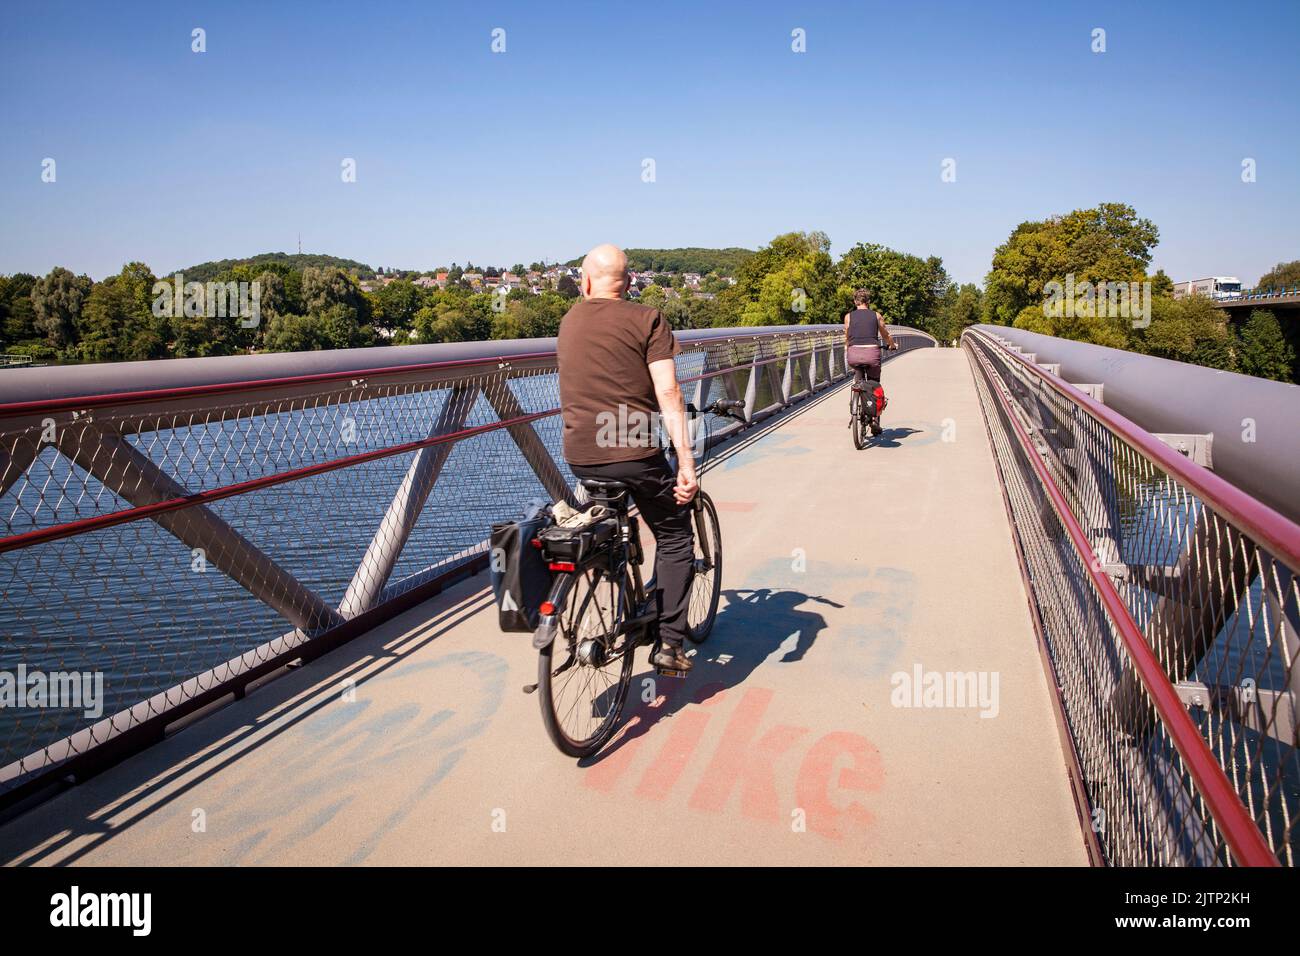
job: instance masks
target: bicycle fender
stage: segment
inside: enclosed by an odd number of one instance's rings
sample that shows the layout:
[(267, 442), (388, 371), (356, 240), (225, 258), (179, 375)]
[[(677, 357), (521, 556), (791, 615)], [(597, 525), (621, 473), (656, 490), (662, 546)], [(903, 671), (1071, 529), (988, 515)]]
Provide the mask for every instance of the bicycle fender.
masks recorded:
[(577, 577), (574, 573), (556, 574), (547, 600), (554, 606), (554, 613), (540, 616), (538, 626), (533, 635), (532, 644), (536, 650), (541, 651), (550, 645), (557, 635), (560, 616), (564, 609), (566, 598)]
[(533, 635), (532, 644), (534, 648), (539, 651), (543, 650), (553, 642), (558, 631), (558, 614), (540, 617), (538, 626)]

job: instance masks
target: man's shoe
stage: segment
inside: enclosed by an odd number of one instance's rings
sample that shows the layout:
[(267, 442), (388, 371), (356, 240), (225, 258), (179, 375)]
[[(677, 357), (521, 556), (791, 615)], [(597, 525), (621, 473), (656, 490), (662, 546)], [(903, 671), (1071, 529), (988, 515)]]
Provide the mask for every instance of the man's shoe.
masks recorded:
[(693, 665), (692, 661), (685, 655), (681, 648), (676, 648), (665, 645), (651, 657), (651, 663), (656, 667), (668, 670), (681, 671), (689, 671)]
[(879, 436), (882, 432), (882, 426), (877, 422), (872, 422), (871, 427), (871, 432), (873, 436)]

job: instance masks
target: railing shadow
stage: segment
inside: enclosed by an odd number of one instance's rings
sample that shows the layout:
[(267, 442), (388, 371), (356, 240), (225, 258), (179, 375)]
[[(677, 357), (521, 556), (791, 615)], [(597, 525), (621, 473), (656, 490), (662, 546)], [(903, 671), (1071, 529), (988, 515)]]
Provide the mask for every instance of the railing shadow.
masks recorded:
[(86, 785), (75, 787), (50, 798), (61, 801), (60, 815), (46, 814), (36, 808), (0, 825), (0, 865), (74, 865), (115, 835), (146, 821), (251, 753), (292, 732), (340, 701), (339, 687), (350, 680), (358, 689), (392, 670), (437, 639), (491, 606), (490, 595), (477, 590), (438, 609), (435, 615), (414, 629), (394, 634), (376, 630), (347, 643), (305, 667), (290, 670), (240, 699), (116, 766)]

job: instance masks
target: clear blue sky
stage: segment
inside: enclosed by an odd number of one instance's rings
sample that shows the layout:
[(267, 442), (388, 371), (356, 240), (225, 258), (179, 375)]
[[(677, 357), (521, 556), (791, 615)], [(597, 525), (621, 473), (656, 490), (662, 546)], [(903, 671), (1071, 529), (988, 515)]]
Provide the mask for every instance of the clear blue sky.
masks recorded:
[[(378, 266), (429, 268), (454, 261), (501, 265), (577, 255), (601, 240), (642, 247), (762, 245), (783, 230), (822, 229), (840, 253), (859, 240), (941, 257), (955, 279), (981, 281), (994, 249), (1018, 222), (1107, 201), (1127, 201), (1161, 228), (1155, 262), (1176, 279), (1231, 273), (1250, 283), (1279, 260), (1300, 258), (1300, 3), (1101, 3), (598, 3), (127, 3), (47, 3), (5, 16), (0, 48), (0, 270), (43, 273), (60, 264), (98, 279), (137, 258), (161, 273), (201, 261), (296, 248), (353, 258)], [(207, 30), (207, 53), (190, 52), (192, 28)], [(791, 29), (807, 31), (807, 53), (791, 53)], [(1241, 182), (1242, 158), (1257, 160), (1257, 183)], [(340, 162), (357, 161), (357, 183), (341, 183)], [(1094, 27), (1106, 29), (1106, 53), (1090, 52)], [(506, 29), (506, 53), (489, 51), (495, 27)], [(45, 157), (57, 162), (57, 183), (40, 182)], [(955, 158), (957, 182), (941, 183), (940, 164)], [(657, 161), (657, 182), (640, 181), (645, 157)]]

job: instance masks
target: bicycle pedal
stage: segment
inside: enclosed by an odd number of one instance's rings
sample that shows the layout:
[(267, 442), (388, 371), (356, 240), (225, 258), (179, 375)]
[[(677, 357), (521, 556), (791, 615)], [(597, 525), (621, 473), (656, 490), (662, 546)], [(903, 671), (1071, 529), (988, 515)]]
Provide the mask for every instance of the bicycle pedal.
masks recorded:
[(680, 679), (684, 679), (688, 676), (688, 672), (681, 670), (669, 669), (655, 665), (655, 671), (658, 676)]
[(532, 684), (524, 685), (522, 689), (523, 692), (530, 695), (534, 693), (538, 690), (538, 684), (534, 683)]

